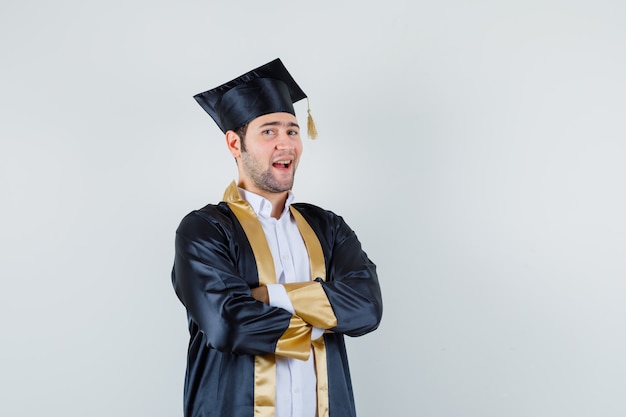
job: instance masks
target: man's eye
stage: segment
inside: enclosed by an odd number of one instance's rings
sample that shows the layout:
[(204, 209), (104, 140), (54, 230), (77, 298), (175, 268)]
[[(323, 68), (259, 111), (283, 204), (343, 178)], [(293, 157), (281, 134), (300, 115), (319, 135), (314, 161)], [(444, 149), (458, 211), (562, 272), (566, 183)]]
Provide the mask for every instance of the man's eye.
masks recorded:
[(274, 133), (273, 130), (269, 129), (262, 132), (265, 133), (263, 134), (270, 135)]
[(288, 132), (288, 134), (293, 136), (294, 135), (298, 135), (299, 133), (299, 132), (295, 130), (292, 130)]

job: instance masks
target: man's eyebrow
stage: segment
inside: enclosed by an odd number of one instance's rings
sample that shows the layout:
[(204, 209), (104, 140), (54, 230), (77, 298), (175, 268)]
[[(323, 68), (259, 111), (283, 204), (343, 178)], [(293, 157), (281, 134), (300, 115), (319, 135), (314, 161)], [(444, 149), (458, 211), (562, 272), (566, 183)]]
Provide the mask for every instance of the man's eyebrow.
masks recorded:
[(271, 122), (267, 122), (259, 126), (259, 128), (262, 128), (276, 126), (280, 126), (295, 127), (299, 128), (299, 126), (296, 122), (292, 122), (284, 123), (277, 121), (273, 121)]

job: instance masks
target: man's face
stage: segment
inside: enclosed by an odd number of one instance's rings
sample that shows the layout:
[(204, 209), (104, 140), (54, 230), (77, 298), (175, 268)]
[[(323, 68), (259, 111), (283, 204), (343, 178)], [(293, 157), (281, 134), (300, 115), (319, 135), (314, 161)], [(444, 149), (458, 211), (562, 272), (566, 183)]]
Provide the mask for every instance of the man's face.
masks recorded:
[(242, 145), (239, 171), (240, 175), (240, 183), (247, 189), (260, 195), (268, 193), (280, 193), (290, 190), (293, 185), (295, 173), (302, 150), (302, 145), (299, 128), (296, 117), (288, 113), (274, 113), (258, 117), (249, 123), (245, 137), (245, 151)]

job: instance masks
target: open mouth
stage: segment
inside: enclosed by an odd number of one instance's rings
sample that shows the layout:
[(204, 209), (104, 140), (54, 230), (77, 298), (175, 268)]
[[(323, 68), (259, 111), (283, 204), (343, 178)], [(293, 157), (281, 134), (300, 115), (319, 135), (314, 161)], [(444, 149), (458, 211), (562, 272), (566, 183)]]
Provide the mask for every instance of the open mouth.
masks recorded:
[(281, 160), (273, 163), (273, 165), (275, 168), (284, 169), (288, 169), (291, 165), (292, 161), (290, 160)]

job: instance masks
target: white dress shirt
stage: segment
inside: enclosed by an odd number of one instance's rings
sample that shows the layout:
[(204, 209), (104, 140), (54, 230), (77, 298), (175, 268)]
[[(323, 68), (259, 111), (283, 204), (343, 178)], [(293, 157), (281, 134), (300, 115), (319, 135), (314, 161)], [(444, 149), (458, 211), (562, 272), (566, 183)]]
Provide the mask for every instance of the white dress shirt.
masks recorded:
[[(273, 257), (276, 274), (276, 284), (268, 285), (268, 293), (271, 306), (283, 308), (293, 314), (294, 310), (290, 300), (282, 284), (289, 283), (310, 281), (310, 268), (308, 254), (303, 240), (297, 227), (296, 223), (289, 210), (289, 206), (294, 200), (293, 193), (289, 193), (285, 204), (285, 208), (279, 219), (271, 218), (272, 206), (267, 199), (243, 189), (239, 188), (240, 196), (248, 202), (256, 214), (262, 226)], [(306, 362), (276, 355), (276, 417), (315, 417), (317, 413), (316, 382), (316, 374), (314, 364), (313, 351)], [(317, 338), (323, 334), (323, 329), (314, 329), (313, 338)]]

